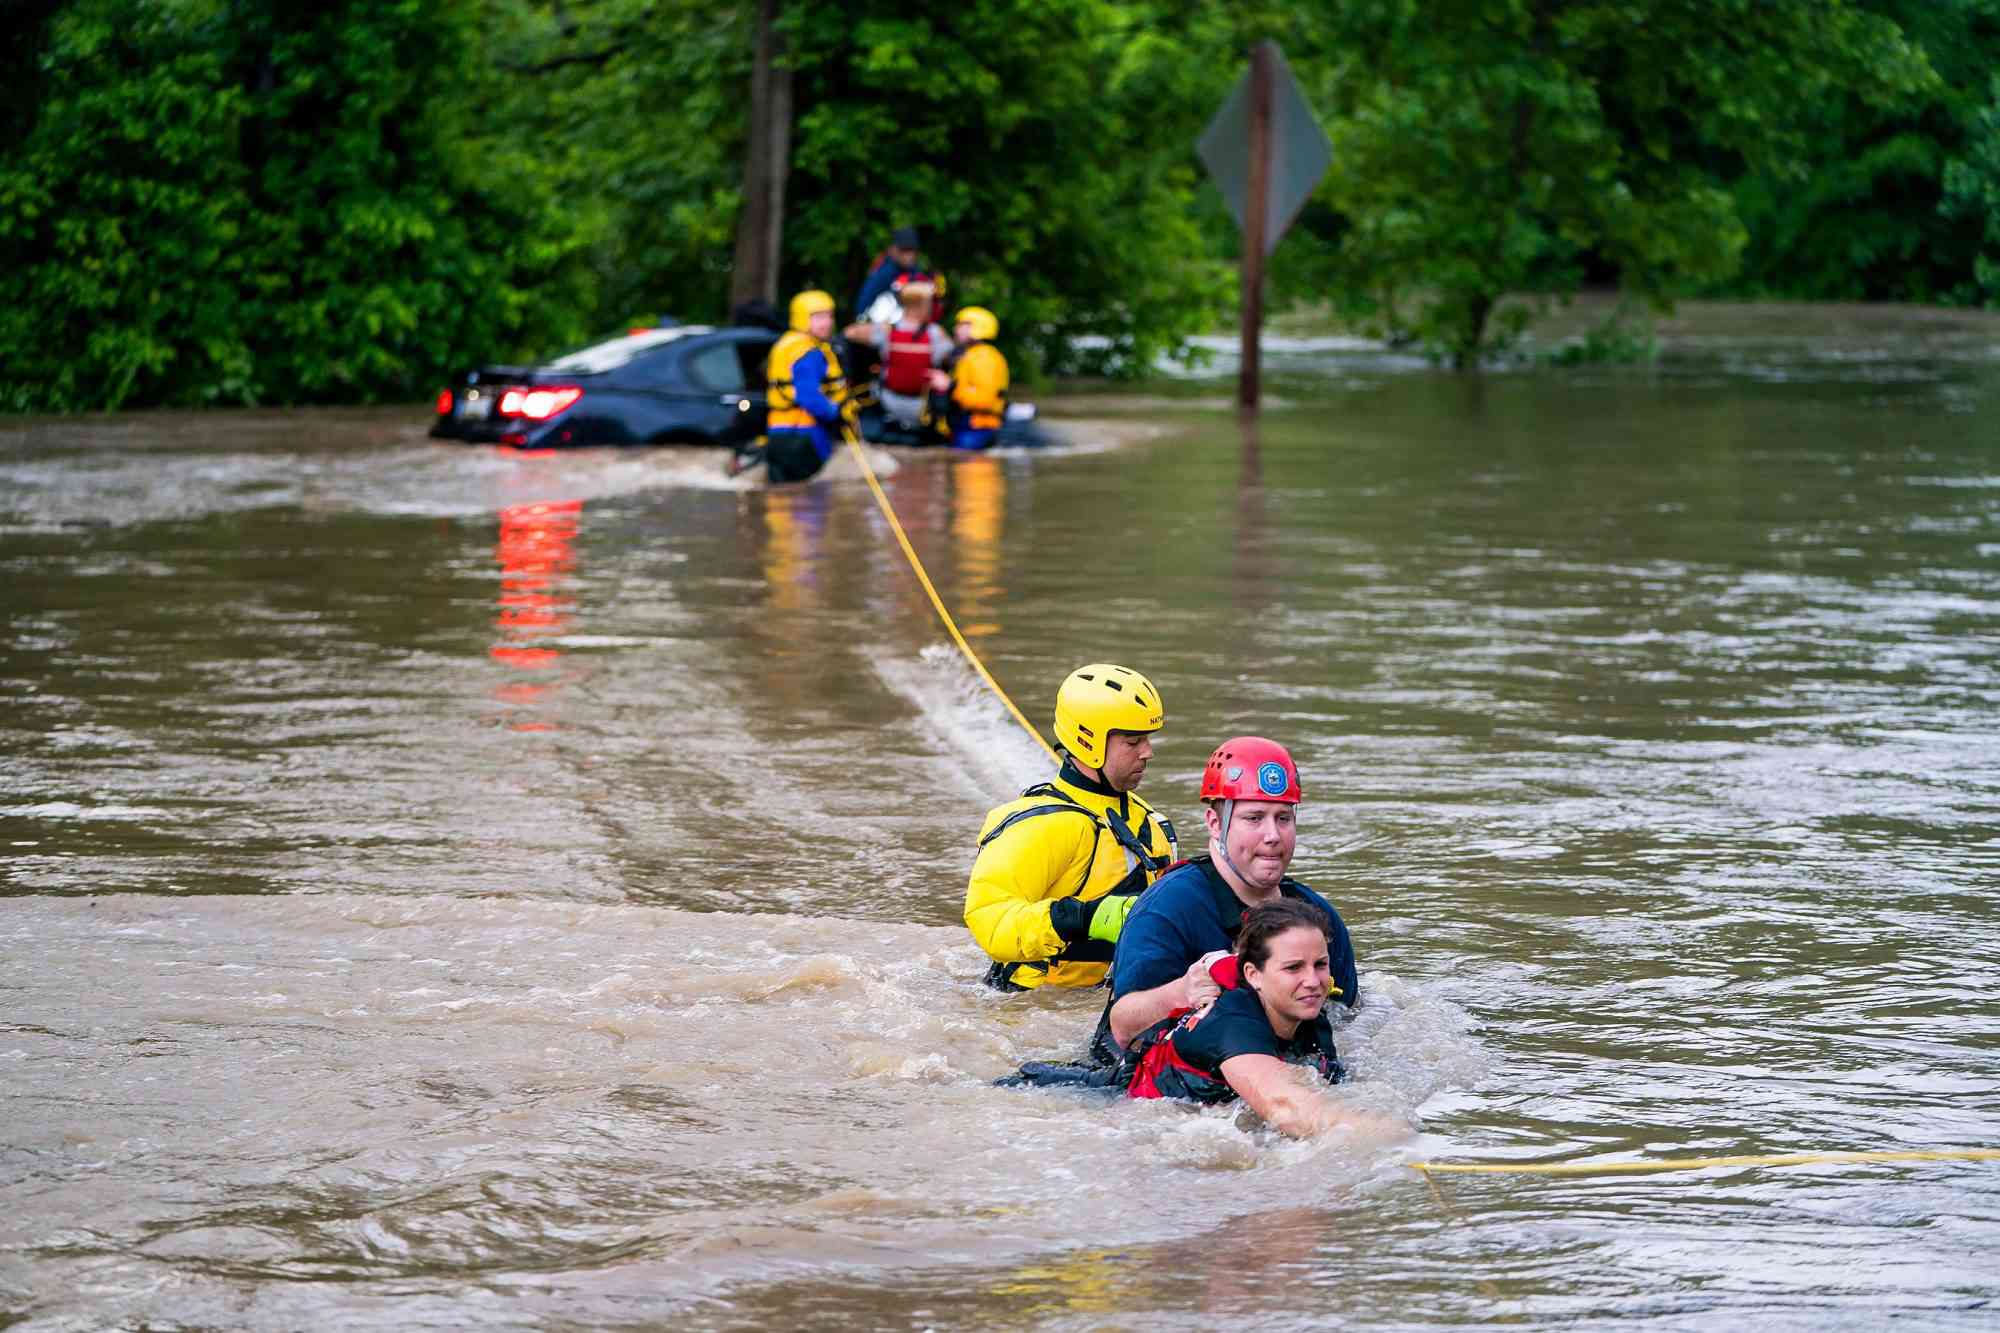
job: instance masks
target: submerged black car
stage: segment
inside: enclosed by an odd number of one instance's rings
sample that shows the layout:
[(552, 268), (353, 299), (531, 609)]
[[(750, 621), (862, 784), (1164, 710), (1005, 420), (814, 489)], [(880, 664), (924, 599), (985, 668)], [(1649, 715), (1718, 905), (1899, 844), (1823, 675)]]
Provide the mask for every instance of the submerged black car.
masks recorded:
[(440, 391), (432, 437), (533, 448), (599, 445), (691, 444), (742, 445), (765, 430), (765, 363), (778, 332), (764, 327), (718, 327), (674, 324), (635, 329), (534, 367), (492, 365), (468, 373), (457, 386)]

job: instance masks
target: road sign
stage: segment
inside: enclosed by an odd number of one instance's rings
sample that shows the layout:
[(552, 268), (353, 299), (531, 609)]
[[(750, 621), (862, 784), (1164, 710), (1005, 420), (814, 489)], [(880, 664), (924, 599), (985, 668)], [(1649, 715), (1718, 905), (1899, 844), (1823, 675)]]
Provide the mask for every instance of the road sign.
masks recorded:
[[(1331, 164), (1331, 147), (1276, 45), (1265, 42), (1255, 55), (1269, 55), (1269, 168), (1263, 208), (1264, 233), (1263, 254), (1269, 256)], [(1253, 66), (1238, 82), (1197, 143), (1197, 153), (1223, 195), (1240, 227), (1247, 231), (1252, 160), (1252, 122), (1256, 99), (1257, 62), (1253, 55)]]
[(1251, 412), (1258, 406), (1260, 367), (1259, 360), (1264, 262), (1330, 165), (1331, 145), (1313, 117), (1276, 44), (1266, 41), (1252, 49), (1250, 67), (1196, 144), (1198, 153), (1229, 204), (1243, 234), (1241, 294), (1241, 369), (1239, 373), (1239, 405)]

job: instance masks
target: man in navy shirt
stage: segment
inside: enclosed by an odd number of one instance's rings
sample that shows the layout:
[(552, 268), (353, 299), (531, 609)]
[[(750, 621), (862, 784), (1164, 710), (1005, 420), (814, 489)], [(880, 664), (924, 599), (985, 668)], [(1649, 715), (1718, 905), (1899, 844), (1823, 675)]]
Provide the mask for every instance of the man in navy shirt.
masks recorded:
[[(855, 305), (856, 319), (869, 320), (869, 309), (878, 297), (892, 291), (896, 278), (926, 273), (920, 253), (921, 239), (916, 227), (902, 226), (893, 232), (889, 246), (875, 258), (857, 294)], [(943, 288), (931, 274), (938, 302), (938, 316), (942, 315)]]
[(1204, 771), (1201, 790), (1210, 851), (1159, 878), (1143, 895), (1122, 928), (1113, 965), (1109, 1031), (1120, 1050), (1137, 1035), (1178, 1008), (1197, 1007), (1215, 998), (1220, 989), (1206, 969), (1213, 953), (1231, 950), (1245, 915), (1257, 905), (1287, 897), (1308, 903), (1327, 914), (1333, 997), (1351, 1006), (1359, 1002), (1357, 969), (1347, 928), (1330, 902), (1285, 875), (1296, 849), (1295, 811), (1302, 794), (1296, 767), (1284, 747), (1261, 737), (1237, 737), (1216, 748)]

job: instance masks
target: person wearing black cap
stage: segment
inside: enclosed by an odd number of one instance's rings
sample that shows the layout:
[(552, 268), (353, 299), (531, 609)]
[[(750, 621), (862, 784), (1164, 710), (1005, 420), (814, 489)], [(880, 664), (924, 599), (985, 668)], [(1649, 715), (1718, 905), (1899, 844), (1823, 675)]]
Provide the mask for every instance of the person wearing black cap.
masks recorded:
[[(890, 292), (896, 280), (906, 275), (923, 275), (930, 278), (940, 301), (943, 295), (943, 284), (920, 256), (921, 239), (916, 227), (904, 226), (893, 231), (889, 247), (876, 257), (858, 293), (854, 309), (857, 319), (868, 320), (870, 306), (881, 296)], [(879, 322), (889, 322), (896, 317), (892, 313), (888, 319)]]

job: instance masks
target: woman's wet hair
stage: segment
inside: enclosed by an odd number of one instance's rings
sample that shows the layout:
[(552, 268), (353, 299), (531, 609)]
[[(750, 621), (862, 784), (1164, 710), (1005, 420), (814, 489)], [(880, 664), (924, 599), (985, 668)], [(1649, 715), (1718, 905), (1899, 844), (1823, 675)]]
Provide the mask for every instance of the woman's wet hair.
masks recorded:
[(1255, 906), (1247, 912), (1237, 938), (1237, 954), (1240, 966), (1255, 966), (1263, 970), (1270, 956), (1272, 941), (1286, 931), (1302, 927), (1317, 930), (1324, 938), (1330, 935), (1330, 923), (1325, 913), (1307, 903), (1290, 898)]

